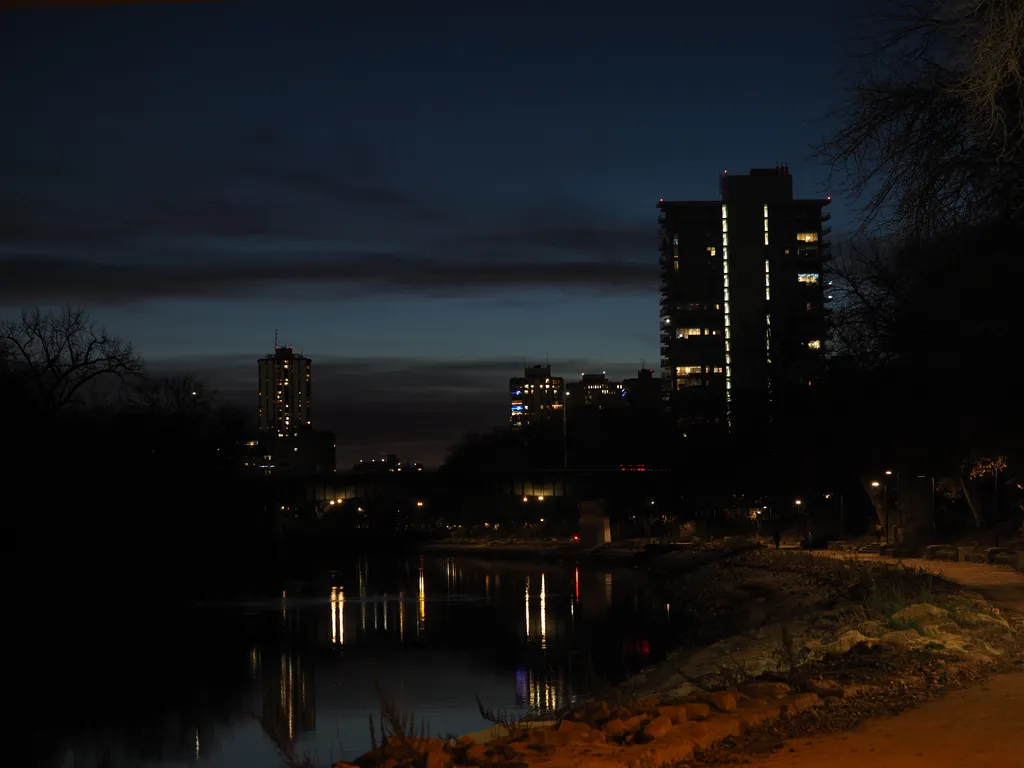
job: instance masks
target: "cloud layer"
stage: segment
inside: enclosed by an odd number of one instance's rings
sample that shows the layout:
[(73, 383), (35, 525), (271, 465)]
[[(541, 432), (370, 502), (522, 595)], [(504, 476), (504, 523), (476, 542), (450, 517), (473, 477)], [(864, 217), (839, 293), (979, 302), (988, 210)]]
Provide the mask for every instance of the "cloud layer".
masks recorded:
[[(0, 302), (12, 305), (70, 301), (122, 304), (157, 298), (188, 297), (237, 297), (294, 288), (347, 286), (367, 294), (414, 294), (434, 296), (511, 291), (527, 286), (562, 291), (649, 293), (656, 290), (655, 228), (651, 222), (619, 222), (571, 201), (519, 203), (433, 194), (421, 182), (399, 178), (364, 149), (336, 161), (333, 168), (320, 168), (286, 152), (271, 153), (239, 141), (231, 152), (216, 150), (228, 137), (207, 136), (195, 152), (158, 155), (138, 149), (111, 158), (102, 174), (75, 167), (54, 168), (51, 161), (19, 160), (5, 192), (0, 192)], [(255, 161), (264, 156), (288, 157), (288, 162)], [(142, 163), (147, 178), (140, 182), (135, 163)]]

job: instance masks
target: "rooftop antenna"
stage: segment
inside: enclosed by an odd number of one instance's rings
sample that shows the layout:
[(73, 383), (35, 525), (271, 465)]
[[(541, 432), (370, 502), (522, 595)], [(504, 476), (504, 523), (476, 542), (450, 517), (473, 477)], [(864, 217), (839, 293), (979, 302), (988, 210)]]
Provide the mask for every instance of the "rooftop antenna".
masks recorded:
[(275, 329), (274, 334), (274, 346), (275, 352), (278, 348), (278, 329)]

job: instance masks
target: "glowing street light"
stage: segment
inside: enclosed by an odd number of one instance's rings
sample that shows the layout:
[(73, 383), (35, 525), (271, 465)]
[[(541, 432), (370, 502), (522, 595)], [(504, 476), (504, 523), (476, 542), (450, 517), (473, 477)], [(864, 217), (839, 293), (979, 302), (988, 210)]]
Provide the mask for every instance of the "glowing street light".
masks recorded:
[(875, 488), (879, 487), (880, 485), (879, 481), (872, 481), (871, 484), (872, 487)]
[(794, 503), (798, 506), (802, 505), (802, 500), (800, 499), (796, 499)]

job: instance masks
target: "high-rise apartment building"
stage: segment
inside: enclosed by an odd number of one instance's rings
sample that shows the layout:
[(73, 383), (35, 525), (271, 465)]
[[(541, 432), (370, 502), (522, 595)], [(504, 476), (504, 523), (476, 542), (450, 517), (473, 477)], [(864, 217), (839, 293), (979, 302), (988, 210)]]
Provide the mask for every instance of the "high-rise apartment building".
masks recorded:
[(552, 377), (550, 365), (535, 365), (525, 368), (523, 377), (514, 377), (509, 379), (510, 413), (510, 425), (513, 431), (546, 422), (564, 419), (565, 388), (563, 377)]
[(722, 426), (739, 433), (757, 432), (771, 423), (781, 424), (792, 410), (800, 408), (820, 369), (825, 332), (825, 314), (822, 269), (829, 256), (824, 210), (830, 199), (793, 199), (793, 179), (784, 165), (773, 169), (754, 169), (747, 175), (721, 174), (719, 201), (658, 202), (660, 230), (662, 375), (670, 392), (670, 405), (681, 427)]
[(311, 427), (311, 359), (295, 354), (290, 347), (276, 347), (274, 354), (258, 360), (259, 372), (259, 426), (261, 431), (284, 436), (292, 436)]

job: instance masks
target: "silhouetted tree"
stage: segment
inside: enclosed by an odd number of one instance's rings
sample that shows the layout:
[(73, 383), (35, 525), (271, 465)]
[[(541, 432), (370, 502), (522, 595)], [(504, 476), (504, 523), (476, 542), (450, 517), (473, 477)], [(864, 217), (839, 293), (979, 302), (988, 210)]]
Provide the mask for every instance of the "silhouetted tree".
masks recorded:
[[(20, 319), (0, 322), (0, 345), (2, 352), (4, 372), (8, 380), (31, 397), (31, 404), (43, 414), (51, 415), (78, 403), (88, 386), (107, 376), (122, 380), (142, 373), (142, 361), (129, 344), (93, 324), (86, 310), (67, 307), (58, 313), (35, 309), (21, 313)], [(30, 405), (22, 401), (20, 407)]]
[(819, 156), (831, 166), (834, 179), (857, 199), (865, 198), (863, 225), (909, 240), (925, 239), (963, 226), (1006, 217), (1019, 218), (1024, 210), (1024, 49), (1024, 7), (1016, 0), (895, 0), (869, 16), (869, 42), (843, 105), (834, 113), (837, 129), (818, 146)]

